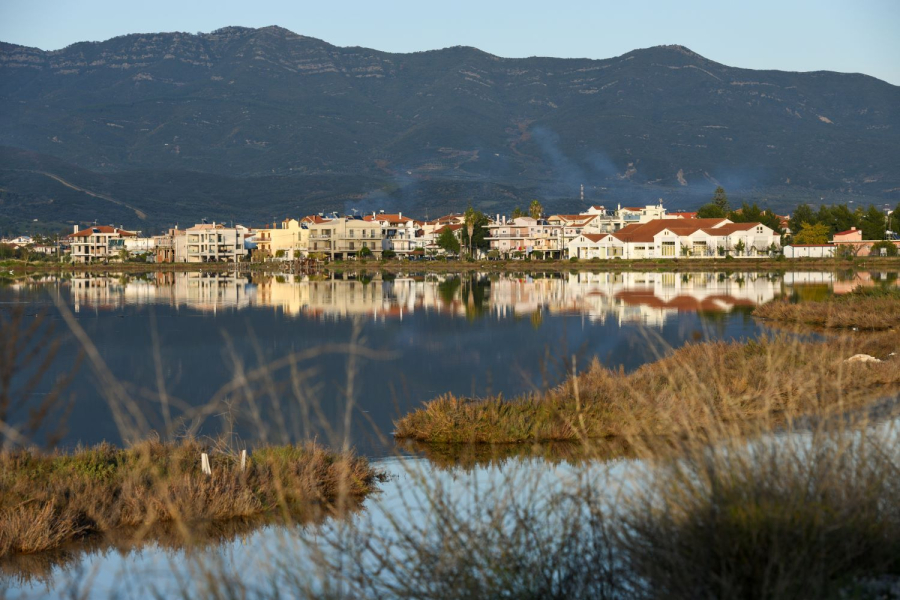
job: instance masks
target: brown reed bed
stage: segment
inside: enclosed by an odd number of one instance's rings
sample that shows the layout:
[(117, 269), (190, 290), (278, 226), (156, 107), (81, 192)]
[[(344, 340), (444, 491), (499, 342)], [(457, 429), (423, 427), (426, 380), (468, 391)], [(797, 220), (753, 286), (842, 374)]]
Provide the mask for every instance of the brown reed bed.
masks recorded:
[[(337, 509), (370, 493), (383, 475), (372, 468), (364, 458), (331, 452), (314, 443), (255, 449), (242, 470), (237, 456), (191, 439), (172, 444), (151, 440), (123, 449), (107, 444), (77, 450), (71, 454), (16, 450), (0, 452), (0, 555), (34, 553), (56, 548), (71, 540), (127, 527), (136, 528), (138, 538), (163, 521), (178, 529), (187, 544), (204, 523), (251, 518), (276, 512), (285, 517), (301, 516), (313, 507), (327, 506)], [(201, 453), (210, 453), (212, 475), (201, 472)]]
[[(712, 432), (723, 424), (776, 417), (781, 419), (810, 413), (827, 414), (856, 407), (900, 389), (900, 338), (891, 332), (875, 335), (842, 337), (819, 342), (780, 335), (747, 342), (709, 342), (686, 345), (655, 362), (643, 366), (631, 373), (607, 369), (595, 360), (586, 371), (547, 391), (506, 399), (502, 397), (467, 398), (446, 394), (395, 421), (395, 438), (435, 443), (511, 443), (565, 441), (634, 436), (671, 436), (679, 432), (703, 430)], [(844, 362), (854, 354), (869, 354), (881, 362)]]
[(872, 287), (874, 288), (859, 288), (848, 294), (831, 298), (823, 301), (809, 301), (794, 303), (787, 300), (780, 300), (767, 303), (756, 308), (753, 315), (762, 319), (783, 323), (800, 324), (829, 329), (835, 329), (884, 330), (900, 328), (900, 288)]

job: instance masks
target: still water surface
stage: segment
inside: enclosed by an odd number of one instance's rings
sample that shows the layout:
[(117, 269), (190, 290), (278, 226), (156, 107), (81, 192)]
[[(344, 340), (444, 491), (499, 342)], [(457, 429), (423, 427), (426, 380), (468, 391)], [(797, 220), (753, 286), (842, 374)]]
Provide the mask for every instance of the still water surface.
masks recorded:
[[(74, 364), (88, 339), (103, 362), (83, 361), (69, 389), (74, 401), (62, 442), (64, 446), (121, 440), (153, 430), (168, 438), (187, 430), (214, 436), (227, 428), (248, 443), (293, 441), (314, 436), (332, 443), (346, 436), (358, 450), (373, 457), (391, 453), (381, 436), (390, 436), (393, 419), (443, 393), (476, 396), (500, 392), (507, 396), (556, 384), (572, 366), (585, 366), (595, 356), (606, 365), (631, 370), (687, 342), (709, 339), (739, 339), (757, 336), (766, 329), (749, 316), (755, 306), (781, 296), (803, 297), (844, 292), (887, 276), (882, 274), (710, 272), (700, 273), (413, 274), (392, 276), (373, 273), (307, 276), (192, 273), (86, 274), (0, 286), (0, 310), (24, 309), (29, 315), (46, 311), (64, 337), (47, 384)], [(80, 342), (60, 315), (68, 312), (85, 335)], [(116, 418), (114, 411), (125, 395), (130, 410)], [(352, 417), (348, 431), (344, 417), (349, 407)]]

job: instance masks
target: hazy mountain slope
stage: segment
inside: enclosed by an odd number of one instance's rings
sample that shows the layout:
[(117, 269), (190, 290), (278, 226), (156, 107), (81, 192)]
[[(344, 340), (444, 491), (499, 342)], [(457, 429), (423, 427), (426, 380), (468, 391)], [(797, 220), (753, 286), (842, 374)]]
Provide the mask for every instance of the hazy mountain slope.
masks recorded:
[[(0, 144), (54, 157), (122, 185), (115, 175), (133, 171), (180, 215), (215, 208), (216, 197), (234, 197), (233, 188), (252, 190), (248, 212), (269, 212), (266, 198), (275, 198), (275, 208), (379, 200), (383, 196), (436, 207), (468, 202), (500, 208), (530, 195), (571, 198), (584, 183), (590, 199), (671, 198), (676, 202), (697, 203), (719, 182), (734, 194), (786, 203), (792, 198), (869, 199), (894, 202), (900, 195), (900, 88), (870, 77), (826, 72), (794, 73), (738, 69), (714, 63), (682, 47), (656, 47), (605, 60), (533, 58), (509, 60), (464, 47), (401, 55), (360, 48), (340, 48), (275, 27), (254, 30), (234, 27), (200, 35), (178, 33), (125, 36), (97, 43), (80, 43), (52, 53), (0, 43)], [(2, 171), (0, 185), (20, 199), (36, 191)], [(177, 177), (184, 172), (206, 173), (206, 177)]]

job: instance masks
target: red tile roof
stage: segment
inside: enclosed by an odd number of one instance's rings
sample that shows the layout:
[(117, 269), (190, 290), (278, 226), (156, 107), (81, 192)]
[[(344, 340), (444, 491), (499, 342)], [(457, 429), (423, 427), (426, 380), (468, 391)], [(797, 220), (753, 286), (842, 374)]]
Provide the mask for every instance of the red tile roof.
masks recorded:
[(598, 242), (604, 238), (608, 237), (608, 234), (595, 234), (583, 233), (582, 236), (594, 242)]
[(71, 234), (67, 237), (88, 237), (97, 233), (106, 234), (118, 234), (124, 237), (131, 237), (136, 236), (136, 233), (108, 226), (98, 225), (96, 226), (90, 227)]
[(712, 228), (723, 223), (727, 219), (710, 218), (706, 219), (656, 219), (644, 223), (627, 225), (612, 235), (621, 241), (630, 242), (652, 242), (657, 234), (667, 229), (678, 235), (689, 235), (701, 229)]

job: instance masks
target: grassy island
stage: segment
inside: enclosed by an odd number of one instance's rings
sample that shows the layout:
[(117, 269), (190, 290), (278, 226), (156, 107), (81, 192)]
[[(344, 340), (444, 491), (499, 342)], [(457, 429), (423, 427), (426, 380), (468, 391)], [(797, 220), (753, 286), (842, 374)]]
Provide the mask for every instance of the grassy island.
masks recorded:
[[(431, 443), (511, 443), (565, 441), (650, 435), (670, 435), (689, 431), (714, 430), (723, 424), (744, 423), (762, 419), (785, 419), (799, 415), (832, 413), (859, 406), (900, 389), (900, 338), (892, 333), (843, 337), (822, 342), (805, 341), (789, 336), (775, 336), (747, 342), (708, 342), (687, 345), (630, 373), (605, 368), (596, 360), (583, 372), (554, 388), (509, 399), (499, 396), (483, 398), (462, 398), (449, 394), (438, 397), (395, 422), (395, 437)], [(845, 362), (854, 354), (869, 354), (879, 362)]]
[(885, 330), (900, 327), (900, 288), (871, 287), (873, 288), (859, 288), (848, 294), (823, 301), (807, 301), (798, 303), (782, 300), (768, 303), (755, 309), (754, 316), (775, 322), (808, 325), (829, 329), (854, 328), (861, 330)]
[[(338, 507), (345, 501), (359, 500), (371, 492), (382, 477), (364, 458), (331, 452), (315, 444), (258, 448), (251, 453), (243, 470), (238, 455), (216, 451), (193, 439), (175, 443), (144, 441), (123, 450), (107, 443), (66, 453), (41, 453), (30, 450), (3, 451), (0, 456), (0, 555), (33, 553), (56, 548), (70, 540), (129, 527), (146, 533), (155, 523), (173, 523), (187, 535), (192, 529), (184, 525), (250, 518), (269, 513), (297, 515), (317, 504)], [(209, 453), (212, 475), (204, 474), (201, 469), (201, 453)]]

